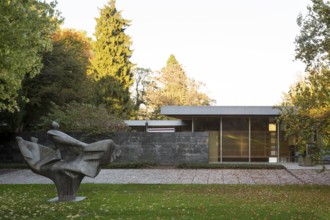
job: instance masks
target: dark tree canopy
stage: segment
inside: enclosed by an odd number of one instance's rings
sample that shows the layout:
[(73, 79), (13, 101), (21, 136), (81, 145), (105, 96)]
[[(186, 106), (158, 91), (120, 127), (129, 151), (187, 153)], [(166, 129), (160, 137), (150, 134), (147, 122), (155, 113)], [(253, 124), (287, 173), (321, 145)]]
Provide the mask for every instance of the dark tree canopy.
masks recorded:
[(26, 125), (34, 125), (38, 124), (39, 118), (45, 115), (50, 111), (52, 107), (51, 103), (54, 103), (59, 106), (62, 106), (73, 101), (85, 103), (91, 102), (93, 95), (93, 81), (87, 77), (87, 73), (86, 73), (91, 53), (91, 44), (90, 39), (86, 37), (85, 33), (76, 31), (74, 30), (67, 29), (63, 30), (59, 30), (52, 36), (53, 48), (52, 52), (46, 52), (43, 57), (43, 67), (40, 74), (33, 79), (25, 78), (23, 85), (23, 91), (29, 102), (25, 105), (23, 123)]

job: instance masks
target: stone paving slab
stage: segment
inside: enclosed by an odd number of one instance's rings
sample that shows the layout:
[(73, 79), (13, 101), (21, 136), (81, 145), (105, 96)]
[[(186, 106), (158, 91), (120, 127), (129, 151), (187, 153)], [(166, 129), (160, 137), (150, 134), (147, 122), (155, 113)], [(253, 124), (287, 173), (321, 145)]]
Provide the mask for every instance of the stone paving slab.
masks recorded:
[(219, 170), (215, 169), (216, 170), (210, 170), (209, 173), (209, 177), (208, 182), (209, 184), (213, 184), (224, 183), (224, 181), (223, 170)]
[[(221, 169), (105, 169), (100, 172), (98, 176), (94, 178), (85, 177), (82, 183), (98, 183), (121, 184), (273, 184), (313, 184), (330, 185), (330, 169), (327, 169), (321, 173), (320, 170), (310, 169), (257, 170)], [(26, 169), (24, 170), (7, 170), (0, 173), (0, 184), (52, 184), (51, 180), (45, 177), (33, 173), (31, 170)]]
[(322, 172), (318, 170), (289, 170), (290, 173), (294, 176), (302, 181), (303, 183), (308, 184), (315, 184), (330, 185), (330, 170), (327, 170)]

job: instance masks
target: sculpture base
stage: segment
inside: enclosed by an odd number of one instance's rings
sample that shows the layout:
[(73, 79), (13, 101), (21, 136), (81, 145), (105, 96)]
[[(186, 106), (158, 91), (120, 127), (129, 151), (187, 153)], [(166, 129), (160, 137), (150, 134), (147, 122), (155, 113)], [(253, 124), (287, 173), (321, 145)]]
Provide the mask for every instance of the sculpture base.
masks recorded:
[[(77, 197), (73, 200), (65, 201), (63, 202), (78, 202), (83, 200), (87, 198), (88, 197)], [(56, 197), (47, 201), (50, 202), (61, 202), (63, 201), (59, 201), (58, 197)]]

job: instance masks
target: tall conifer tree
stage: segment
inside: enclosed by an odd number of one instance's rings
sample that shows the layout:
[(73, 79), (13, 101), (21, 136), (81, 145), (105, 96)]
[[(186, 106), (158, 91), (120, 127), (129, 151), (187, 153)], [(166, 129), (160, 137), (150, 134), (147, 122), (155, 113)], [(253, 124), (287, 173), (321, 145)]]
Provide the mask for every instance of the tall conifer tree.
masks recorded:
[(94, 44), (94, 55), (89, 72), (97, 82), (96, 97), (97, 95), (97, 104), (101, 104), (105, 105), (109, 112), (118, 115), (124, 115), (129, 113), (130, 109), (130, 96), (129, 89), (133, 82), (133, 75), (130, 69), (134, 66), (129, 59), (132, 54), (132, 50), (130, 48), (132, 42), (129, 36), (124, 33), (126, 29), (130, 24), (130, 21), (122, 18), (120, 11), (117, 11), (115, 4), (115, 0), (111, 0), (100, 11), (100, 17), (96, 19), (97, 23), (95, 33), (96, 42)]
[(148, 88), (146, 91), (146, 101), (148, 110), (151, 118), (157, 118), (159, 119), (164, 117), (160, 115), (160, 108), (163, 106), (175, 105), (184, 106), (205, 106), (210, 105), (215, 102), (205, 93), (201, 91), (204, 85), (202, 82), (197, 81), (192, 78), (188, 77), (185, 71), (182, 66), (177, 60), (174, 55), (170, 55), (165, 67), (161, 69), (160, 75), (155, 77), (148, 86)]

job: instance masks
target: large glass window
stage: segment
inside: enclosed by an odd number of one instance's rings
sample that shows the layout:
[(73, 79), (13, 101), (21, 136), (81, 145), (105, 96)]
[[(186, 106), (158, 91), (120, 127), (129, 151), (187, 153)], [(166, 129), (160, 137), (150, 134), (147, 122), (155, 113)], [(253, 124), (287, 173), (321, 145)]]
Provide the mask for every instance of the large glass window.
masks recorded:
[(244, 117), (240, 118), (235, 117), (223, 117), (222, 124), (222, 151), (223, 161), (236, 161), (249, 162), (249, 119)]
[(278, 158), (277, 135), (277, 130), (276, 121), (274, 117), (255, 117), (257, 118), (252, 117), (251, 120), (251, 162), (269, 162), (269, 157), (273, 157)]
[(221, 118), (217, 117), (212, 118), (214, 117), (207, 118), (209, 117), (205, 117), (201, 118), (195, 118), (193, 119), (194, 127), (194, 131), (198, 132), (201, 131), (219, 131), (220, 129), (220, 119)]
[(280, 132), (279, 138), (280, 144), (280, 161), (278, 162), (297, 162), (298, 160), (299, 150), (297, 146), (295, 144), (295, 140), (291, 137), (287, 137), (285, 136), (285, 132), (281, 131)]

